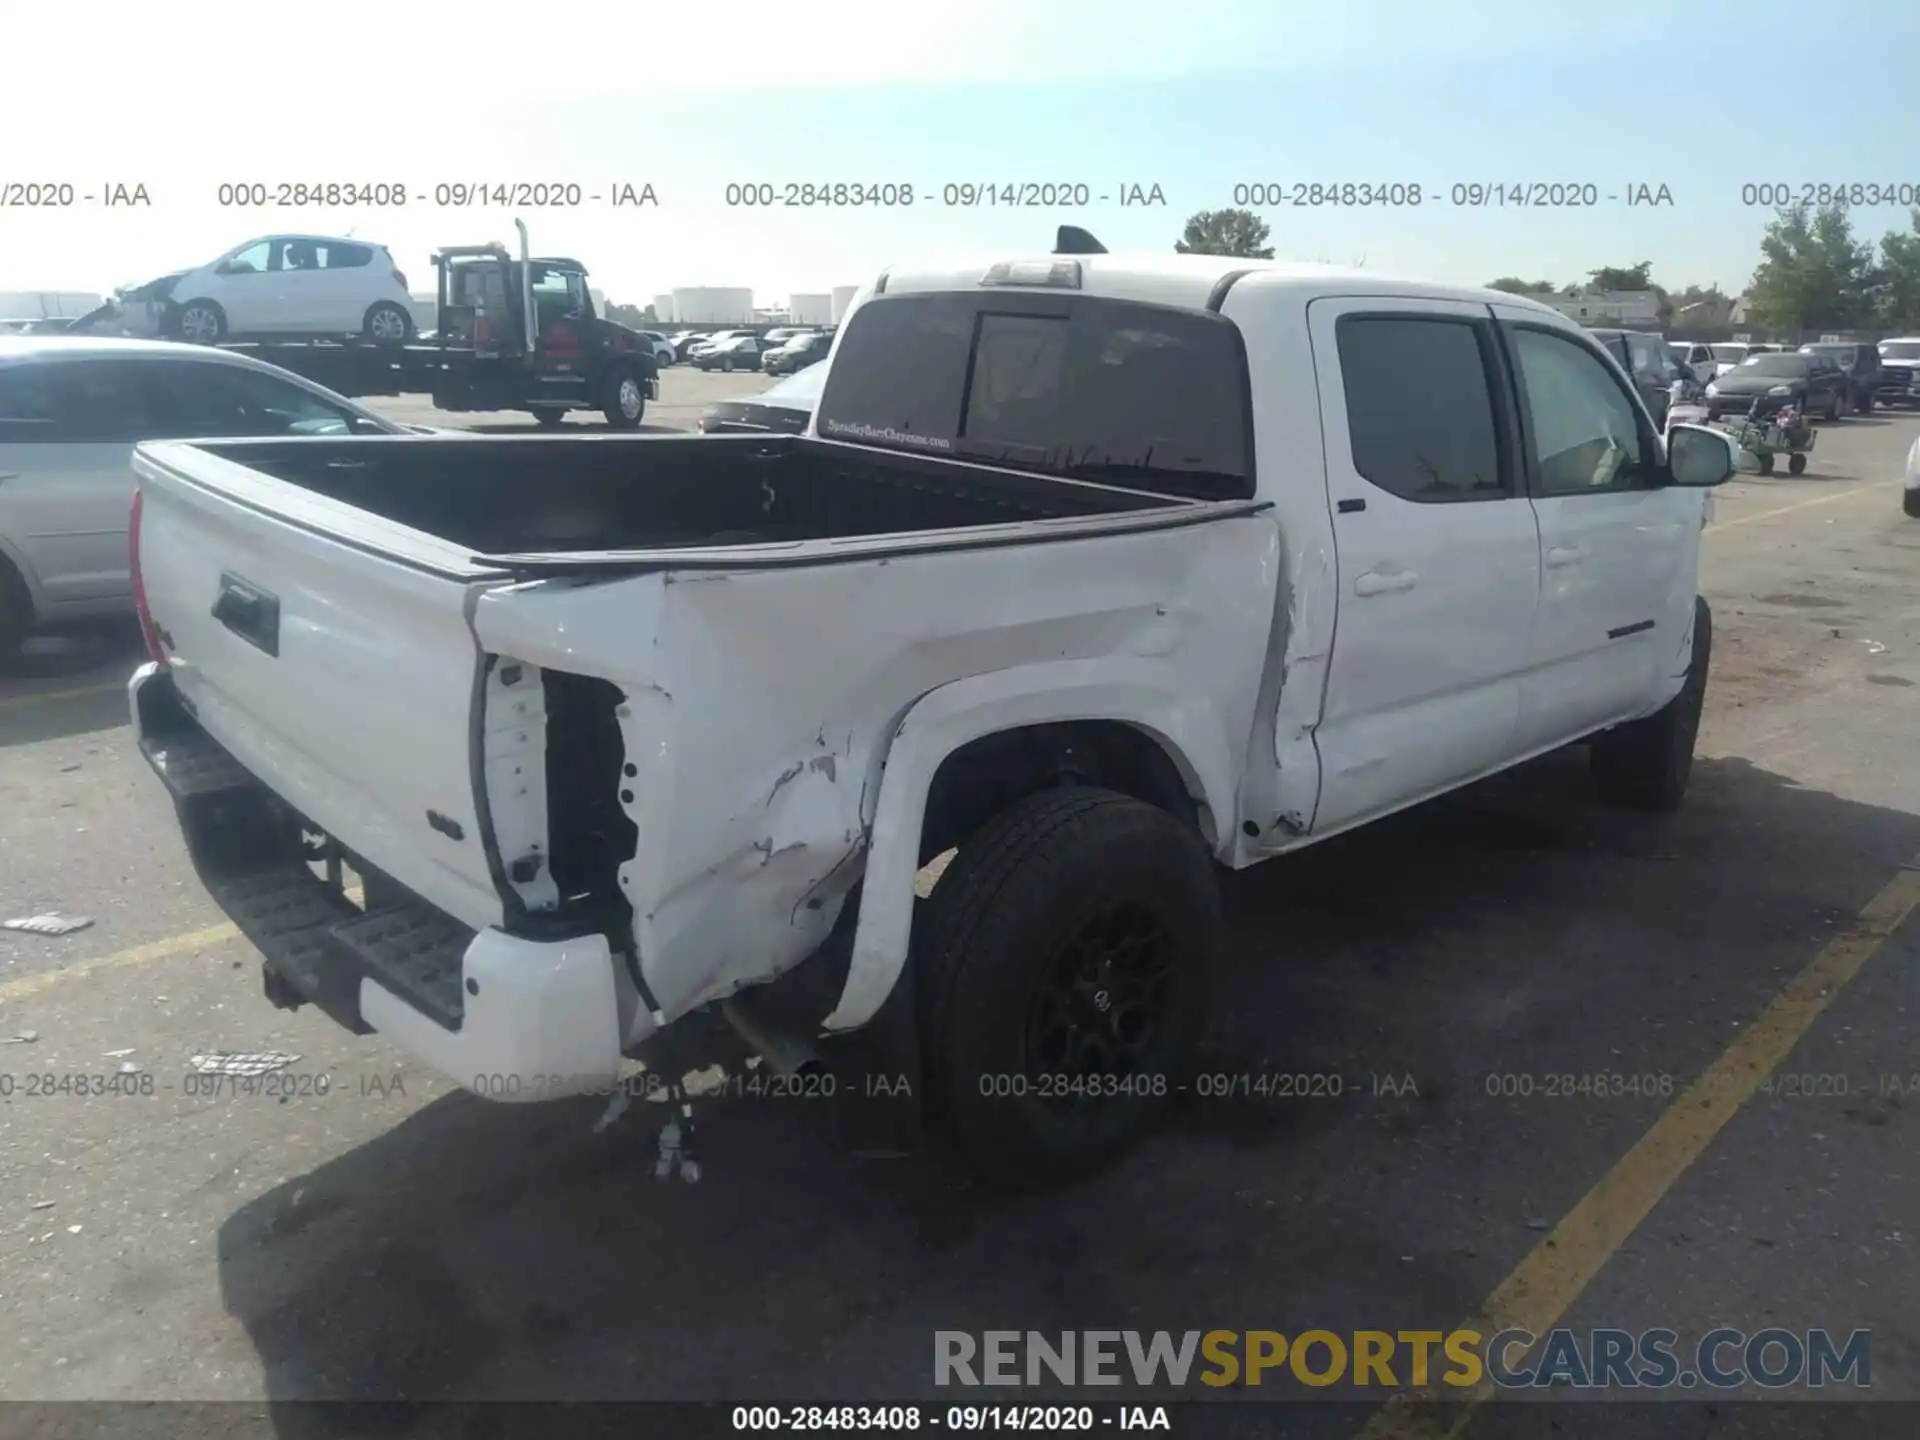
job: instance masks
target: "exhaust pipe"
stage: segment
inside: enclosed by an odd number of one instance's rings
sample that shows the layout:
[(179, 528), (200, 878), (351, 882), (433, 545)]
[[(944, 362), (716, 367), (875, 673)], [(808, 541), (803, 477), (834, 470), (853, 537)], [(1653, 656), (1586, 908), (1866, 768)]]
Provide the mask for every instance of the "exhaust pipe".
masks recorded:
[(537, 335), (537, 319), (534, 307), (530, 265), (530, 247), (527, 227), (524, 221), (516, 217), (514, 223), (519, 236), (520, 248), (522, 310), (522, 324), (525, 341), (525, 361), (530, 366), (534, 363)]
[(721, 1016), (729, 1026), (775, 1073), (787, 1079), (818, 1073), (826, 1067), (812, 1043), (776, 1027), (759, 1012), (759, 1008), (743, 994), (724, 999), (719, 1006)]

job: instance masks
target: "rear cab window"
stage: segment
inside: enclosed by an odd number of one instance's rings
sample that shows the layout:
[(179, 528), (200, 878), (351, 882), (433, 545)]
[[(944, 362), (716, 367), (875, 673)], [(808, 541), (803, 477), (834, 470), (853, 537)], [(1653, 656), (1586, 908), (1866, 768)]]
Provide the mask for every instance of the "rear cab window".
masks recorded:
[(827, 377), (816, 426), (822, 438), (969, 460), (1168, 495), (1207, 500), (1249, 498), (1254, 494), (1252, 422), (1244, 349), (1237, 326), (1213, 313), (1086, 295), (1018, 290), (874, 296), (851, 316)]

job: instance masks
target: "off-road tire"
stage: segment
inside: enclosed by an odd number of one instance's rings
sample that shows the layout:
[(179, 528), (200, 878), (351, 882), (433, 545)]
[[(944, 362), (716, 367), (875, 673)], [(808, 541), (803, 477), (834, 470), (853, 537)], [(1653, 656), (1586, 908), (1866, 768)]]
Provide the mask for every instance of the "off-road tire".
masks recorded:
[[(1025, 1189), (1066, 1181), (1103, 1165), (1150, 1131), (1185, 1078), (1206, 1017), (1222, 935), (1221, 903), (1210, 857), (1198, 833), (1166, 811), (1111, 790), (1074, 786), (1039, 792), (1011, 805), (966, 839), (916, 919), (914, 951), (930, 1120), (980, 1178), (1000, 1189)], [(1159, 994), (1158, 1021), (1131, 1070), (1139, 1085), (1073, 1110), (1040, 1096), (1058, 1087), (1030, 1048), (1042, 995), (1066, 955), (1096, 922), (1150, 931), (1165, 941), (1154, 953), (1171, 959)], [(1109, 1025), (1099, 996), (1112, 993), (1097, 989), (1087, 998)]]
[(1709, 672), (1712, 635), (1711, 611), (1705, 599), (1696, 596), (1691, 656), (1684, 684), (1677, 695), (1653, 715), (1624, 724), (1595, 738), (1591, 745), (1590, 768), (1603, 797), (1612, 803), (1655, 812), (1671, 811), (1680, 805), (1688, 785)]

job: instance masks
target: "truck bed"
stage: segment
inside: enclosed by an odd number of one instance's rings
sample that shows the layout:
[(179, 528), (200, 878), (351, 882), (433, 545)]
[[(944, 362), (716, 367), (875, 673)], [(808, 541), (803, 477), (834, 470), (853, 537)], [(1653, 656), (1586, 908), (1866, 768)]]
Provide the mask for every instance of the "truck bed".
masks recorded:
[(1190, 503), (1109, 487), (1088, 485), (938, 459), (880, 453), (803, 437), (637, 436), (526, 437), (518, 438), (365, 437), (207, 443), (195, 449), (483, 555), (600, 552), (762, 544), (907, 533), (1165, 509)]
[[(1261, 500), (1185, 500), (801, 437), (443, 437), (407, 435), (137, 446), (136, 587), (155, 664), (135, 692), (143, 749), (176, 796), (197, 866), (213, 894), (268, 957), (272, 985), (391, 1035), (454, 1077), (544, 1069), (589, 1083), (655, 1023), (638, 990), (667, 1018), (793, 966), (822, 945), (863, 859), (869, 797), (898, 719), (922, 696), (964, 678), (1052, 665), (1101, 704), (1150, 684), (1192, 700), (1175, 727), (1203, 727), (1210, 755), (1225, 756), (1261, 676), (1244, 662), (1271, 624), (1276, 533)], [(550, 971), (564, 976), (570, 1019), (537, 1029), (556, 1041), (596, 1028), (595, 1061), (559, 1069), (523, 1046), (517, 994)], [(366, 913), (352, 913), (308, 864), (322, 836), (369, 885)], [(544, 947), (540, 964), (474, 970), (502, 933)], [(1231, 719), (1205, 697), (1232, 692)]]

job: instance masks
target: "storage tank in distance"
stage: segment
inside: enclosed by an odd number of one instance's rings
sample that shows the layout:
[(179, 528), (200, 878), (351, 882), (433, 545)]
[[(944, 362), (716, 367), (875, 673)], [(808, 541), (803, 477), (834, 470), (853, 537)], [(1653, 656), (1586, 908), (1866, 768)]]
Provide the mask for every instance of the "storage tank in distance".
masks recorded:
[(751, 323), (753, 314), (753, 291), (747, 287), (686, 287), (675, 289), (672, 293), (676, 323), (683, 325), (739, 325)]
[(840, 323), (858, 290), (858, 286), (847, 285), (836, 287), (832, 290), (830, 300), (831, 323), (836, 325)]
[(825, 326), (834, 322), (833, 297), (827, 293), (792, 294), (789, 303), (789, 323), (794, 325)]

